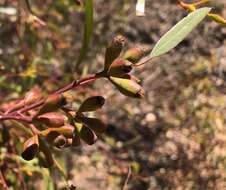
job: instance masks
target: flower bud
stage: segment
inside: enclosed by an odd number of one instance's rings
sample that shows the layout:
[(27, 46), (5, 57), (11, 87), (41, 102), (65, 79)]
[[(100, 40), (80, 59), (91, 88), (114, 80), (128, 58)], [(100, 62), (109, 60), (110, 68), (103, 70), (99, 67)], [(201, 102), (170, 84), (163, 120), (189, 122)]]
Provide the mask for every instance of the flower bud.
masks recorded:
[(22, 158), (28, 161), (32, 160), (35, 157), (39, 150), (39, 139), (37, 135), (34, 136), (30, 138), (26, 141), (25, 142), (23, 146)]
[(63, 115), (59, 113), (55, 112), (48, 112), (50, 113), (46, 113), (38, 116), (34, 118), (33, 117), (33, 121), (38, 123), (39, 124), (44, 124), (48, 127), (58, 127), (63, 126), (66, 119), (67, 118)]
[(120, 54), (125, 43), (125, 38), (123, 36), (119, 35), (115, 37), (114, 37), (112, 41), (111, 41), (106, 49), (105, 56), (105, 70), (109, 70), (108, 69), (111, 64)]
[(137, 63), (140, 59), (147, 55), (150, 51), (150, 49), (148, 48), (143, 47), (139, 46), (140, 47), (136, 47), (128, 49), (125, 53), (124, 52), (123, 58), (133, 63)]
[(17, 102), (14, 102), (10, 107), (8, 104), (7, 108), (9, 107), (11, 108), (7, 109), (7, 113), (18, 110), (19, 109), (25, 106), (27, 106), (31, 104), (40, 99), (41, 99), (41, 93), (39, 88), (38, 87), (34, 87), (34, 88), (27, 92), (25, 95), (24, 99), (21, 100)]
[(40, 88), (38, 88), (37, 86), (35, 87), (26, 93), (23, 102), (24, 100), (24, 105), (29, 105), (39, 100), (39, 98), (40, 100), (42, 96), (41, 93)]
[(43, 135), (47, 141), (52, 144), (57, 137), (61, 135), (65, 136), (65, 138), (73, 138), (73, 134), (75, 129), (73, 126), (69, 125), (65, 125), (65, 126), (57, 128), (49, 128), (45, 130), (44, 129), (41, 133), (42, 137)]
[(93, 131), (91, 130), (87, 127), (83, 125), (83, 127), (81, 129), (79, 134), (80, 134), (81, 139), (87, 143), (89, 145), (90, 145), (94, 144), (97, 138)]
[(104, 132), (106, 129), (106, 125), (100, 120), (96, 118), (80, 117), (79, 119), (88, 127), (96, 133), (98, 134), (99, 132), (99, 134)]
[(110, 81), (114, 84), (119, 91), (126, 96), (132, 97), (135, 98), (142, 98), (144, 95), (144, 91), (142, 87), (138, 84), (135, 81), (123, 78), (111, 77), (110, 76)]
[(57, 136), (54, 140), (53, 145), (57, 147), (58, 148), (63, 148), (67, 143), (67, 139), (64, 137), (66, 136), (61, 135)]
[(132, 69), (132, 63), (126, 60), (123, 60), (119, 59), (114, 61), (113, 62), (110, 66), (108, 73), (109, 76), (120, 76), (130, 72)]
[(95, 96), (88, 98), (82, 103), (77, 112), (77, 113), (86, 112), (94, 111), (100, 108), (104, 105), (105, 101), (105, 99), (101, 96)]
[(38, 112), (37, 115), (40, 115), (44, 113), (51, 112), (56, 110), (62, 106), (66, 104), (66, 100), (62, 94), (55, 94), (48, 96), (44, 103), (43, 105)]

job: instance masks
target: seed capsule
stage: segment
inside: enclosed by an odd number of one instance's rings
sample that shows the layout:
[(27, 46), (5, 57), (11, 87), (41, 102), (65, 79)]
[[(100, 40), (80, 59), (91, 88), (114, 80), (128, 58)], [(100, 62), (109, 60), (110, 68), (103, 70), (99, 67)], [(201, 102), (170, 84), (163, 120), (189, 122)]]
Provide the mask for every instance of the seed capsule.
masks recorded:
[(37, 101), (42, 97), (40, 89), (37, 87), (35, 87), (26, 93), (23, 102), (24, 100), (24, 105), (29, 105)]
[(44, 113), (51, 112), (56, 110), (62, 106), (66, 104), (66, 100), (62, 94), (54, 94), (47, 97), (47, 98), (43, 105), (38, 112), (37, 115), (40, 115)]
[(33, 119), (33, 121), (38, 123), (39, 124), (44, 124), (49, 127), (58, 127), (63, 126), (65, 121), (66, 121), (66, 117), (63, 115), (59, 113), (55, 112), (48, 112), (50, 113), (46, 113), (38, 116)]
[(105, 99), (101, 96), (95, 96), (88, 98), (82, 103), (77, 112), (77, 113), (86, 112), (94, 111), (100, 108), (104, 105), (105, 101)]
[(125, 43), (125, 38), (123, 36), (119, 35), (115, 37), (114, 37), (112, 41), (109, 44), (106, 50), (105, 55), (105, 70), (109, 70), (108, 69), (111, 64), (120, 54)]
[(64, 137), (66, 136), (61, 135), (57, 136), (54, 140), (53, 145), (57, 147), (57, 148), (61, 148), (65, 147), (65, 146), (67, 143), (67, 139)]
[(31, 104), (40, 99), (41, 99), (42, 96), (41, 95), (40, 89), (38, 87), (34, 87), (34, 88), (27, 92), (25, 95), (24, 99), (21, 100), (17, 102), (14, 102), (14, 105), (13, 103), (11, 107), (10, 105), (10, 109), (7, 110), (7, 113), (9, 113), (13, 111), (15, 111), (25, 106), (27, 106)]
[(113, 62), (110, 67), (108, 73), (109, 76), (121, 76), (125, 74), (130, 72), (132, 69), (132, 63), (126, 60), (123, 60), (119, 59), (114, 61)]
[(124, 53), (123, 58), (133, 63), (137, 63), (140, 59), (147, 55), (150, 51), (150, 49), (148, 48), (143, 47), (139, 46), (140, 47), (134, 47), (129, 49)]
[(116, 87), (121, 93), (127, 96), (135, 98), (142, 98), (144, 95), (144, 91), (142, 87), (134, 81), (129, 79), (113, 77), (110, 77), (110, 80)]
[(23, 147), (22, 158), (28, 161), (32, 160), (35, 157), (39, 150), (39, 140), (37, 135), (34, 136), (30, 138), (25, 142)]
[(41, 133), (42, 137), (43, 135), (47, 141), (52, 144), (57, 137), (61, 135), (62, 135), (66, 138), (73, 138), (73, 134), (75, 129), (73, 126), (69, 125), (65, 125), (65, 126), (57, 128), (49, 128), (45, 130), (44, 129)]

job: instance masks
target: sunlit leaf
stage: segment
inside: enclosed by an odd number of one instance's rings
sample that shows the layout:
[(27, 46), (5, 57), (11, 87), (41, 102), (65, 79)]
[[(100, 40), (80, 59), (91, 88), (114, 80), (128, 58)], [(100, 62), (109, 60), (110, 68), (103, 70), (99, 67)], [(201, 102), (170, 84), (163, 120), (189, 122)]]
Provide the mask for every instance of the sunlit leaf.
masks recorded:
[(197, 9), (197, 10), (191, 13), (180, 21), (159, 40), (153, 49), (150, 55), (151, 58), (156, 57), (168, 52), (169, 51), (178, 45), (194, 28), (204, 19), (206, 15), (210, 12), (211, 8), (200, 8), (202, 9)]

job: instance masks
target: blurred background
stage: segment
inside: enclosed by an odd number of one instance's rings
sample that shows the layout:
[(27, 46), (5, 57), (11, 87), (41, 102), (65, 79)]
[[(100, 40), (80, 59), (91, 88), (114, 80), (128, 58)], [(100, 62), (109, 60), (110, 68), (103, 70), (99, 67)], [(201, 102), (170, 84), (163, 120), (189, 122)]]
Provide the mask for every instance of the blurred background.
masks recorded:
[[(136, 190), (187, 189), (226, 189), (226, 94), (226, 27), (221, 26), (206, 18), (179, 46), (169, 53), (135, 69), (134, 74), (140, 78), (146, 92), (145, 97), (139, 101), (121, 95), (111, 84), (104, 80), (100, 80), (93, 84), (68, 93), (68, 96), (79, 103), (90, 95), (103, 95), (106, 99), (106, 103), (103, 109), (94, 114), (100, 118), (108, 125), (106, 133), (92, 146), (85, 145), (58, 153), (64, 169), (69, 176), (69, 183), (74, 185), (80, 190), (112, 190), (125, 189)], [(127, 41), (126, 48), (136, 45), (141, 45), (152, 48), (160, 37), (187, 14), (174, 0), (146, 0), (145, 16), (137, 18), (135, 10), (136, 0), (111, 1), (107, 0), (94, 0), (94, 25), (92, 37), (86, 56), (80, 65), (76, 65), (79, 55), (82, 41), (85, 18), (84, 10), (82, 1), (68, 0), (50, 0), (30, 1), (33, 12), (46, 23), (46, 27), (22, 18), (26, 11), (20, 11), (21, 17), (17, 15), (19, 1), (13, 0), (0, 0), (0, 104), (20, 97), (29, 89), (37, 85), (47, 94), (55, 90), (75, 78), (99, 71), (103, 67), (105, 46), (115, 36), (120, 34), (126, 37)], [(27, 177), (28, 189), (45, 189), (41, 175), (34, 174)], [(214, 8), (214, 12), (226, 17), (226, 1), (214, 0), (209, 5)], [(65, 183), (56, 171), (52, 171), (52, 176), (57, 185), (57, 189), (66, 189)], [(1, 146), (1, 151), (5, 151), (5, 147)]]

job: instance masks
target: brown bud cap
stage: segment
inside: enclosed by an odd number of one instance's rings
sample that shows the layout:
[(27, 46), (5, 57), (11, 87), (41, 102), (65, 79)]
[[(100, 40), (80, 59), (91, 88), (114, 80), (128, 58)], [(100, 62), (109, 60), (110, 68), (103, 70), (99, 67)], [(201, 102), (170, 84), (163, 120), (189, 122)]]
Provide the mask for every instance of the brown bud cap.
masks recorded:
[(58, 136), (54, 139), (53, 145), (57, 147), (58, 148), (64, 148), (65, 147), (67, 143), (67, 139), (64, 137), (66, 136), (60, 135)]
[(30, 138), (24, 143), (23, 147), (22, 158), (28, 161), (32, 160), (35, 157), (39, 150), (39, 139), (37, 135), (34, 136)]
[(101, 96), (92, 96), (94, 97), (90, 97), (85, 100), (81, 105), (78, 110), (77, 113), (86, 112), (94, 111), (100, 108), (104, 105), (105, 101), (105, 99)]
[(140, 47), (136, 47), (128, 49), (125, 53), (124, 52), (123, 58), (133, 63), (137, 63), (140, 59), (147, 55), (150, 51), (150, 49), (148, 48), (143, 47), (139, 46)]
[(63, 115), (59, 113), (55, 112), (48, 112), (50, 113), (46, 113), (38, 116), (34, 118), (33, 117), (33, 121), (38, 123), (39, 124), (44, 124), (48, 127), (58, 127), (63, 126), (65, 121), (66, 121), (66, 117)]
[(113, 61), (113, 62), (110, 66), (108, 73), (109, 76), (120, 76), (130, 72), (132, 69), (132, 63), (126, 60), (116, 59), (118, 60)]
[(144, 91), (142, 87), (138, 84), (135, 81), (123, 78), (111, 77), (110, 76), (110, 81), (114, 84), (119, 91), (126, 96), (132, 97), (135, 98), (142, 98), (144, 95)]
[(89, 145), (90, 145), (94, 144), (97, 138), (94, 132), (87, 127), (83, 125), (83, 126), (80, 131), (80, 135), (81, 139), (87, 143)]
[(96, 118), (80, 117), (79, 119), (88, 127), (96, 133), (98, 134), (103, 133), (106, 129), (106, 125), (100, 120)]
[(119, 35), (115, 37), (114, 37), (112, 41), (109, 44), (106, 50), (105, 55), (105, 70), (109, 70), (108, 69), (111, 64), (120, 54), (125, 43), (125, 38), (123, 36)]
[(44, 113), (51, 112), (56, 110), (62, 106), (66, 104), (66, 100), (62, 94), (55, 94), (48, 96), (44, 103), (43, 105), (38, 112), (37, 115), (40, 115)]

